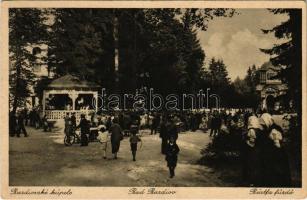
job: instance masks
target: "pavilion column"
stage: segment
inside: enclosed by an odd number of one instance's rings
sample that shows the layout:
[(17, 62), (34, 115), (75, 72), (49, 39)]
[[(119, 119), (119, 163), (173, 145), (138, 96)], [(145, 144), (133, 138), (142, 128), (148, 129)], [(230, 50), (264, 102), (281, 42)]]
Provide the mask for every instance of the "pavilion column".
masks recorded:
[(96, 91), (94, 94), (93, 92), (93, 96), (95, 99), (95, 111), (97, 114), (98, 108), (98, 94)]
[(42, 101), (43, 107), (43, 114), (45, 117), (46, 112), (45, 114), (46, 104), (46, 97), (47, 93), (44, 89), (43, 93), (43, 97)]
[(76, 109), (75, 105), (75, 102), (78, 96), (78, 92), (77, 94), (75, 90), (73, 90), (72, 94), (71, 92), (71, 97), (73, 104), (72, 105), (74, 113)]

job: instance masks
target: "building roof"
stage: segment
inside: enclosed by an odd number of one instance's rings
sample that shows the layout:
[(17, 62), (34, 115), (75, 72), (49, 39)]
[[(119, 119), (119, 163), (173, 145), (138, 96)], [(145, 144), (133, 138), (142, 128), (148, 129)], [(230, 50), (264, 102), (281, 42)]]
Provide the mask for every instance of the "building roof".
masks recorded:
[(266, 70), (272, 69), (276, 71), (281, 69), (280, 68), (280, 67), (275, 66), (274, 66), (270, 61), (266, 62), (258, 69), (262, 71), (268, 71)]
[(72, 75), (65, 75), (63, 76), (58, 78), (52, 81), (47, 87), (47, 89), (96, 89), (100, 87), (100, 86), (92, 82), (87, 81), (85, 80), (81, 80), (77, 77)]
[(287, 90), (287, 85), (285, 84), (259, 84), (256, 86), (256, 90), (258, 91), (265, 90), (267, 88), (273, 88), (277, 90), (282, 91)]

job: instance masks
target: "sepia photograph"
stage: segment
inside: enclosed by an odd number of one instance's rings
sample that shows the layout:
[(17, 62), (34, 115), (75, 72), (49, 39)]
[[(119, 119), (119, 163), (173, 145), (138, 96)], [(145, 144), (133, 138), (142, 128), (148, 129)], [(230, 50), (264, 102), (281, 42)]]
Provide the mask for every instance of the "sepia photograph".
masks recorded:
[(304, 6), (282, 7), (207, 7), (166, 7), (73, 7), (42, 6), (22, 7), (15, 6), (7, 8), (8, 62), (7, 119), (7, 132), (2, 132), (8, 143), (8, 193), (12, 195), (35, 194), (45, 191), (26, 190), (18, 187), (46, 187), (49, 194), (71, 193), (71, 190), (49, 189), (47, 187), (99, 187), (103, 188), (126, 187), (125, 194), (176, 194), (176, 188), (212, 188), (227, 187), (248, 189), (247, 194), (265, 192), (264, 188), (273, 188), (273, 193), (285, 195), (303, 187), (303, 118), (303, 93), (305, 76), (303, 52), (305, 37), (303, 23)]

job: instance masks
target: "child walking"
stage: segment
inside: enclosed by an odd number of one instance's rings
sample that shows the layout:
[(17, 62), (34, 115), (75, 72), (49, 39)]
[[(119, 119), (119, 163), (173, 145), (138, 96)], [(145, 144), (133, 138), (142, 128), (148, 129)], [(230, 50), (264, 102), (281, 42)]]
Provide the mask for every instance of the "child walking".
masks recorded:
[(176, 140), (172, 137), (171, 137), (167, 146), (166, 153), (166, 158), (167, 164), (168, 168), (169, 166), (170, 178), (173, 178), (175, 175), (175, 170), (177, 163), (177, 156), (180, 150), (179, 149), (178, 145), (176, 144)]
[(137, 147), (138, 142), (141, 142), (142, 145), (142, 142), (140, 138), (138, 138), (140, 137), (136, 135), (137, 131), (131, 131), (130, 142), (131, 150), (133, 158), (133, 161), (136, 161), (136, 157)]
[(103, 125), (99, 125), (98, 128), (98, 136), (97, 138), (102, 145), (103, 154), (103, 158), (105, 159), (107, 158), (106, 155), (107, 146), (108, 138), (108, 131), (106, 131), (106, 127)]

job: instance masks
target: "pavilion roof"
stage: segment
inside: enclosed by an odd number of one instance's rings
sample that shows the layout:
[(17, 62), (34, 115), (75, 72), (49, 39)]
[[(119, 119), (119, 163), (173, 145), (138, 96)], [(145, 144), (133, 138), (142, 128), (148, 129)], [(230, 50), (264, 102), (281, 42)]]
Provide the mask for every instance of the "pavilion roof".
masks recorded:
[(84, 80), (80, 80), (78, 77), (71, 75), (64, 75), (52, 81), (47, 87), (47, 89), (96, 89), (100, 87), (98, 84)]

